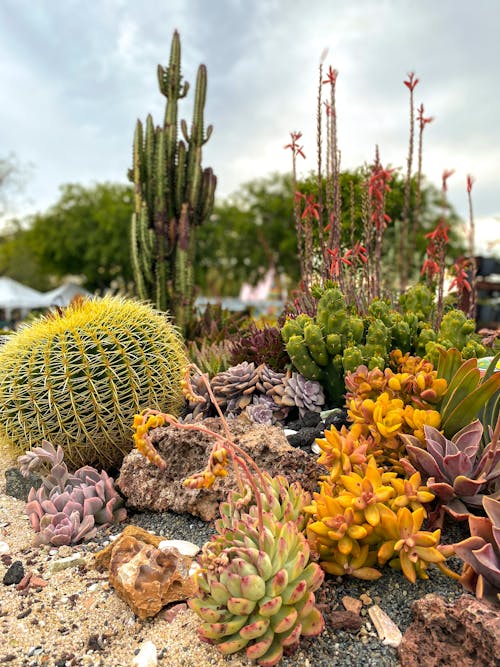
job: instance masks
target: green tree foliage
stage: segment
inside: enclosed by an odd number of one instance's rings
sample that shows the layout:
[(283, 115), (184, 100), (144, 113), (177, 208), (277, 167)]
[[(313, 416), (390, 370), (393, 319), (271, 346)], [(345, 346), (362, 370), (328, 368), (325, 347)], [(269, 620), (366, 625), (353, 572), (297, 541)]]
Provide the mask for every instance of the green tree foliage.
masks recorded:
[(0, 275), (6, 275), (17, 281), (42, 291), (52, 288), (49, 277), (41, 268), (39, 260), (34, 251), (30, 241), (28, 231), (20, 220), (10, 220), (2, 231), (0, 238)]
[[(217, 204), (211, 218), (198, 232), (195, 283), (205, 294), (236, 295), (242, 282), (256, 283), (272, 263), (279, 274), (286, 274), (294, 285), (300, 280), (295, 227), (293, 215), (293, 197), (291, 176), (275, 173), (266, 178), (255, 180), (245, 184), (232, 196)], [(362, 204), (362, 183), (367, 178), (363, 169), (341, 173), (342, 213), (342, 243), (346, 248), (351, 246), (351, 181), (354, 187), (354, 240), (361, 240), (363, 227)], [(415, 277), (423, 261), (426, 243), (425, 234), (432, 230), (441, 214), (441, 192), (431, 184), (423, 186), (420, 223), (416, 239), (414, 270)], [(387, 195), (386, 210), (391, 219), (384, 237), (384, 261), (388, 270), (396, 268), (395, 255), (397, 248), (395, 227), (401, 221), (404, 198), (404, 176), (396, 174), (393, 179), (391, 192)], [(317, 183), (314, 175), (298, 184), (302, 194), (317, 194)], [(456, 232), (451, 235), (449, 258), (458, 256), (462, 242)], [(445, 213), (453, 229), (458, 227), (459, 217), (450, 209)]]
[(60, 198), (47, 212), (35, 215), (31, 220), (23, 240), (31, 249), (42, 273), (59, 279), (69, 275), (83, 276), (83, 286), (92, 291), (108, 287), (114, 281), (127, 285), (132, 279), (129, 248), (129, 232), (133, 193), (131, 186), (111, 183), (102, 183), (87, 187), (77, 184), (62, 185)]

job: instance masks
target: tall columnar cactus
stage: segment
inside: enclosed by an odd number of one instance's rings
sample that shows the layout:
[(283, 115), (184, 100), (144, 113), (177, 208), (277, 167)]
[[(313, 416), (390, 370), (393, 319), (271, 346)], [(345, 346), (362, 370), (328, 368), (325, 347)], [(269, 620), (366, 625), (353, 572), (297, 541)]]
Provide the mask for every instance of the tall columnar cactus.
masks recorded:
[(163, 313), (156, 312), (149, 306), (127, 299), (113, 297), (76, 302), (59, 314), (50, 314), (35, 321), (14, 334), (0, 350), (0, 434), (19, 454), (45, 439), (63, 448), (66, 462), (73, 470), (85, 464), (105, 468), (120, 464), (124, 454), (133, 447), (131, 424), (133, 414), (151, 405), (176, 413), (182, 403), (182, 372), (187, 364), (183, 343), (179, 334)]
[(184, 139), (178, 140), (178, 102), (188, 94), (189, 84), (182, 81), (180, 35), (175, 30), (172, 41), (168, 67), (158, 66), (158, 79), (160, 92), (167, 99), (163, 126), (154, 127), (152, 116), (148, 115), (145, 126), (138, 119), (134, 137), (133, 166), (128, 175), (135, 185), (134, 210), (131, 227), (132, 260), (137, 291), (141, 298), (151, 300), (159, 310), (171, 312), (182, 331), (185, 327), (193, 303), (193, 264), (195, 245), (195, 228), (208, 218), (213, 208), (216, 179), (211, 168), (201, 169), (202, 147), (208, 140), (212, 132), (211, 124), (204, 131), (204, 109), (206, 97), (207, 71), (203, 64), (198, 68), (192, 123), (190, 133), (185, 120), (179, 122)]

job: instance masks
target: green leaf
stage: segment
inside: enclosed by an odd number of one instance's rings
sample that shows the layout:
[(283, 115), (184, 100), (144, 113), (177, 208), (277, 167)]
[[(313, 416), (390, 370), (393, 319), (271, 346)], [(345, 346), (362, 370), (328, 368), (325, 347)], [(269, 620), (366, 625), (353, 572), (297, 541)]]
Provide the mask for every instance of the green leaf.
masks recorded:
[[(450, 413), (448, 412), (446, 418), (443, 418), (442, 425), (446, 437), (450, 438), (463, 427), (475, 419), (479, 414), (482, 407), (487, 405), (490, 400), (500, 389), (500, 373), (496, 373), (486, 381), (481, 383), (474, 391), (467, 393), (463, 399), (458, 403)], [(476, 361), (473, 358), (469, 361)]]

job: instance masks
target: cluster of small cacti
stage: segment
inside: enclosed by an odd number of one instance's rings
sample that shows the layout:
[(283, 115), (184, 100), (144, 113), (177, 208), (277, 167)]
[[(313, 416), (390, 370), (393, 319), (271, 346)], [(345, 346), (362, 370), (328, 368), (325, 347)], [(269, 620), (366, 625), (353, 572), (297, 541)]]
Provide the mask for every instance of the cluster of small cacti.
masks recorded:
[(183, 402), (181, 383), (183, 369), (188, 365), (182, 338), (166, 316), (137, 301), (118, 297), (106, 297), (77, 301), (60, 313), (49, 313), (11, 335), (9, 341), (0, 348), (0, 433), (18, 455), (43, 439), (63, 448), (66, 462), (73, 470), (84, 465), (94, 465), (100, 468), (118, 466), (132, 445), (130, 425), (134, 414), (149, 405), (177, 413)]
[(266, 475), (256, 489), (261, 501), (261, 521), (256, 503), (255, 490), (244, 493), (231, 493), (227, 502), (221, 505), (221, 519), (216, 522), (217, 534), (204, 546), (200, 560), (201, 569), (196, 576), (197, 592), (188, 605), (203, 621), (198, 631), (200, 638), (214, 644), (225, 656), (246, 648), (246, 656), (264, 667), (271, 667), (280, 661), (285, 650), (289, 652), (297, 647), (301, 636), (313, 636), (319, 634), (324, 626), (323, 616), (316, 606), (314, 592), (322, 583), (324, 573), (316, 563), (309, 562), (310, 553), (307, 541), (301, 530), (305, 522), (303, 508), (310, 498), (297, 484), (289, 486), (285, 478), (271, 478)]
[[(320, 382), (308, 380), (298, 373), (276, 371), (267, 365), (244, 361), (221, 372), (210, 379), (210, 384), (215, 400), (226, 416), (237, 417), (242, 415), (255, 423), (270, 425), (281, 423), (287, 416), (291, 408), (297, 407), (301, 416), (307, 411), (320, 412), (326, 402)], [(195, 398), (189, 401), (192, 420), (202, 416), (207, 416), (213, 409), (205, 382), (198, 374), (191, 379), (191, 386), (195, 388), (195, 393), (203, 398), (203, 403)]]
[(31, 488), (25, 510), (36, 533), (34, 545), (49, 544), (56, 546), (73, 544), (92, 537), (96, 534), (96, 525), (106, 526), (111, 523), (123, 521), (126, 517), (126, 511), (123, 500), (114, 487), (113, 480), (104, 470), (99, 473), (94, 467), (86, 466), (70, 474), (64, 462), (64, 452), (60, 446), (56, 449), (47, 441), (43, 441), (42, 446), (37, 447), (18, 459), (19, 468), (24, 476), (37, 471), (42, 475), (42, 485), (37, 489)]
[[(429, 303), (432, 304), (432, 296), (429, 289), (420, 284), (402, 300), (403, 313), (393, 310), (387, 301), (377, 299), (372, 302), (365, 317), (349, 310), (342, 292), (338, 287), (326, 288), (319, 299), (315, 318), (305, 314), (298, 315), (295, 319), (288, 318), (282, 328), (283, 342), (294, 366), (304, 377), (321, 382), (331, 403), (341, 405), (344, 391), (344, 376), (349, 371), (353, 371), (361, 365), (366, 365), (370, 371), (375, 368), (382, 370), (389, 365), (389, 355), (392, 350), (436, 356), (438, 346), (447, 347), (461, 345), (471, 357), (487, 353), (474, 331), (474, 322), (467, 320), (461, 311), (450, 311), (445, 317), (437, 334), (432, 328), (429, 318)], [(449, 329), (458, 326), (458, 335), (452, 336)]]
[[(421, 530), (426, 514), (423, 504), (431, 502), (435, 497), (427, 487), (421, 485), (420, 474), (416, 473), (409, 479), (400, 479), (395, 472), (385, 471), (378, 467), (373, 456), (366, 457), (364, 444), (357, 447), (355, 442), (343, 437), (338, 439), (330, 439), (327, 448), (323, 443), (323, 449), (336, 464), (332, 468), (332, 475), (320, 482), (320, 492), (314, 494), (313, 502), (306, 509), (314, 519), (307, 527), (308, 540), (312, 548), (319, 556), (321, 566), (327, 572), (337, 576), (351, 575), (361, 579), (372, 580), (381, 576), (380, 568), (388, 562), (393, 568), (400, 569), (412, 583), (417, 577), (428, 578), (426, 571), (429, 563), (441, 563), (446, 559), (438, 550), (440, 531), (429, 532)], [(333, 452), (336, 447), (338, 451), (336, 457)]]

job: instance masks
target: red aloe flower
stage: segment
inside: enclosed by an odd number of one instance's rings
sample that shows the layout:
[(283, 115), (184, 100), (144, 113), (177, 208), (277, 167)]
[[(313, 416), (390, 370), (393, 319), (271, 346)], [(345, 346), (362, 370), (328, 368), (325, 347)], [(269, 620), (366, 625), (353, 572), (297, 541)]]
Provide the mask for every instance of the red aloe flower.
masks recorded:
[(443, 241), (446, 243), (448, 240), (448, 232), (450, 227), (446, 225), (442, 218), (438, 223), (433, 231), (425, 235), (425, 237), (431, 240), (436, 242)]
[(330, 266), (330, 277), (334, 278), (339, 276), (340, 272), (341, 263), (347, 265), (352, 266), (352, 263), (349, 258), (352, 254), (352, 250), (347, 251), (344, 256), (340, 256), (339, 248), (335, 247), (334, 249), (327, 248), (327, 252), (332, 258)]
[(333, 69), (330, 64), (327, 75), (327, 78), (321, 82), (324, 84), (330, 83), (331, 85), (335, 85), (338, 74), (338, 71)]
[(427, 258), (424, 262), (421, 271), (421, 275), (427, 275), (428, 279), (432, 281), (435, 275), (438, 275), (440, 271), (439, 266), (435, 260), (431, 258)]
[(298, 146), (298, 142), (302, 136), (302, 132), (291, 132), (290, 134), (292, 142), (284, 146), (285, 149), (291, 148), (294, 155), (300, 155), (305, 159), (306, 156), (303, 152), (303, 146)]
[(422, 131), (426, 124), (431, 123), (434, 119), (435, 118), (431, 116), (429, 117), (424, 117), (424, 106), (425, 105), (421, 104), (417, 111), (417, 120), (419, 123), (420, 128)]
[(416, 86), (419, 82), (419, 79), (415, 77), (415, 73), (411, 71), (408, 75), (408, 79), (404, 81), (404, 85), (408, 87), (410, 91), (413, 91)]
[(447, 182), (448, 178), (452, 176), (455, 172), (455, 171), (456, 170), (453, 169), (449, 170), (444, 170), (442, 176), (442, 186), (443, 192), (447, 192)]
[(466, 258), (459, 258), (454, 264), (452, 269), (455, 275), (449, 286), (449, 291), (456, 287), (460, 294), (464, 294), (464, 291), (471, 292), (471, 286), (469, 282), (468, 277), (467, 269), (469, 266), (469, 260)]
[(472, 189), (473, 184), (475, 181), (474, 177), (469, 174), (468, 174), (466, 179), (467, 189), (467, 193), (470, 193)]
[(302, 214), (301, 218), (304, 219), (310, 216), (316, 218), (314, 219), (319, 220), (319, 203), (314, 201), (314, 196), (313, 194), (305, 196), (306, 205)]

